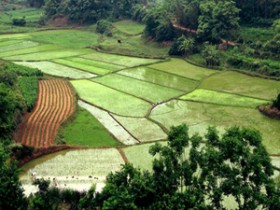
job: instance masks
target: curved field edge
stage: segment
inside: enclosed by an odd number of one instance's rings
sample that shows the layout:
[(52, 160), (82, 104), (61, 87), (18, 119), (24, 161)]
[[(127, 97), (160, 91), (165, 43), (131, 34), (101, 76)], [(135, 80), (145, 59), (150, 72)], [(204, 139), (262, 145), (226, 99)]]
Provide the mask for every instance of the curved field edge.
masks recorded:
[(38, 102), (35, 108), (31, 114), (22, 122), (23, 126), (19, 126), (24, 130), (18, 132), (24, 133), (16, 140), (23, 144), (31, 146), (38, 148), (51, 146), (54, 142), (54, 141), (58, 127), (73, 113), (75, 106), (75, 99), (73, 91), (67, 81), (63, 80), (41, 80), (39, 83), (39, 95)]
[(79, 100), (78, 102), (79, 106), (85, 109), (93, 115), (109, 132), (124, 145), (131, 145), (139, 143), (137, 139), (135, 138), (121, 125), (107, 112), (96, 107)]
[(105, 128), (90, 112), (84, 109), (79, 106), (76, 111), (75, 114), (70, 117), (70, 119), (65, 122), (59, 129), (58, 134), (56, 138), (56, 143), (65, 143), (69, 145), (79, 146), (92, 147), (103, 147), (101, 148), (110, 147), (116, 147), (120, 145), (119, 143)]

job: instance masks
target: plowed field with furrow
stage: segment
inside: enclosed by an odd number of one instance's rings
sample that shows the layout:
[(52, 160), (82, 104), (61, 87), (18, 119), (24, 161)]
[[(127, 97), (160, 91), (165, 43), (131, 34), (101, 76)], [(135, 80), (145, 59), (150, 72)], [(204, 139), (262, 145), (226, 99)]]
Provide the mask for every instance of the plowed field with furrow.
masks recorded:
[(38, 148), (47, 147), (51, 146), (54, 142), (56, 136), (57, 130), (62, 123), (73, 113), (75, 104), (75, 100), (74, 95), (69, 84), (66, 80), (61, 80), (57, 79), (55, 80), (41, 80), (39, 83), (39, 93), (37, 103), (35, 108), (31, 114), (25, 118), (16, 135), (16, 141), (20, 143)]

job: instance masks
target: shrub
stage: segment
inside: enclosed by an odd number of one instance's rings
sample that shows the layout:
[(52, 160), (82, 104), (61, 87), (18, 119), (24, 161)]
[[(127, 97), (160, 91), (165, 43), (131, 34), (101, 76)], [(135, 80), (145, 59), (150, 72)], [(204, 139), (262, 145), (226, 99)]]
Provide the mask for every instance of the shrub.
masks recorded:
[(188, 54), (189, 55), (193, 53), (194, 49), (194, 39), (192, 38), (187, 38), (184, 36), (182, 36), (178, 38), (177, 39), (171, 47), (168, 53), (170, 54), (168, 55), (179, 55), (179, 56)]
[(12, 20), (12, 24), (16, 26), (25, 26), (26, 24), (26, 22), (25, 17), (21, 17), (23, 18), (15, 18)]
[(19, 77), (18, 82), (19, 87), (25, 100), (27, 107), (28, 111), (30, 111), (32, 110), (37, 99), (38, 93), (38, 78), (33, 76), (31, 77), (26, 76), (22, 77)]
[(19, 144), (15, 144), (11, 146), (11, 150), (13, 154), (14, 157), (18, 160), (20, 160), (26, 157), (28, 157), (32, 155), (34, 150), (34, 148), (24, 145)]
[(6, 63), (3, 68), (8, 71), (16, 73), (19, 76), (39, 76), (37, 77), (43, 76), (43, 74), (40, 70), (27, 67), (11, 63)]
[(210, 44), (207, 42), (206, 42), (203, 47), (203, 49), (201, 53), (202, 55), (205, 59), (206, 65), (209, 66), (219, 66), (220, 62), (219, 57), (218, 50), (217, 50), (215, 45)]
[(112, 36), (112, 30), (111, 32), (112, 26), (112, 22), (109, 21), (104, 19), (100, 19), (102, 20), (97, 21), (97, 25), (96, 30), (98, 33), (104, 34), (108, 36)]

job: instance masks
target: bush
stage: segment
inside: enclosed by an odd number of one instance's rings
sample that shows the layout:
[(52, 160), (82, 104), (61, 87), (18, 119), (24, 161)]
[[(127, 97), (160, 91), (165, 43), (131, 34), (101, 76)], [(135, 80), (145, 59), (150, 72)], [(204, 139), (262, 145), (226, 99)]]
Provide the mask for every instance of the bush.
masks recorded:
[(25, 100), (28, 111), (30, 111), (32, 110), (37, 99), (38, 93), (38, 78), (33, 76), (31, 77), (26, 76), (22, 77), (19, 77), (18, 80), (18, 84), (22, 94)]
[(276, 109), (280, 110), (280, 92), (275, 100), (273, 100), (272, 107), (273, 108), (278, 108)]
[(261, 27), (271, 27), (273, 23), (273, 19), (267, 19), (259, 17), (255, 17), (257, 18), (252, 18), (250, 23), (251, 23), (252, 26)]
[(11, 146), (11, 150), (13, 154), (14, 157), (18, 160), (20, 160), (26, 157), (28, 157), (32, 156), (34, 149), (34, 148), (24, 145), (18, 144), (16, 144)]
[(36, 76), (40, 77), (44, 75), (43, 74), (40, 70), (27, 67), (11, 63), (6, 63), (3, 68), (5, 70), (16, 73), (19, 76)]
[(96, 30), (98, 33), (104, 34), (108, 36), (112, 36), (112, 30), (111, 32), (112, 26), (112, 22), (109, 21), (104, 19), (100, 19), (102, 20), (97, 21), (97, 25)]
[(12, 24), (16, 26), (25, 26), (26, 25), (26, 21), (24, 16), (23, 18), (18, 19), (20, 18), (15, 18), (12, 20)]
[(16, 73), (1, 69), (0, 70), (0, 82), (1, 82), (10, 87), (12, 87), (15, 83), (17, 79), (17, 77)]
[(194, 51), (194, 39), (192, 38), (187, 38), (184, 36), (180, 36), (182, 37), (177, 38), (173, 45), (171, 47), (168, 53), (170, 55), (179, 55), (179, 56), (188, 54), (189, 55), (193, 53)]
[(132, 19), (138, 22), (143, 22), (144, 20), (145, 15), (146, 17), (147, 12), (145, 8), (146, 7), (142, 7), (144, 6), (140, 4), (137, 4), (133, 6), (132, 9)]
[(219, 54), (216, 46), (208, 43), (207, 41), (206, 43), (204, 43), (203, 49), (201, 53), (201, 54), (204, 58), (206, 63), (206, 66), (218, 66), (220, 65)]

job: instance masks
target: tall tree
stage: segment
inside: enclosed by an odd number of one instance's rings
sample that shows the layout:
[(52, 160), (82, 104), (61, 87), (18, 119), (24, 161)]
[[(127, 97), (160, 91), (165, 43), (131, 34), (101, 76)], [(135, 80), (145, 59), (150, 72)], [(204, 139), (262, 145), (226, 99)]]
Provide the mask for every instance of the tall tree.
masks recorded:
[[(197, 134), (189, 138), (188, 129), (184, 124), (176, 127), (172, 127), (168, 135), (168, 146), (163, 146), (156, 144), (150, 148), (150, 152), (153, 156), (157, 155), (153, 163), (152, 172), (143, 172), (129, 164), (124, 166), (121, 171), (108, 175), (106, 185), (103, 191), (95, 196), (89, 196), (90, 200), (84, 203), (91, 203), (95, 200), (95, 205), (105, 209), (110, 207), (113, 209), (224, 209), (227, 207), (224, 202), (225, 197), (229, 196), (233, 197), (239, 209), (256, 209), (260, 208), (271, 209), (279, 209), (280, 201), (278, 192), (271, 176), (273, 172), (269, 157), (264, 147), (261, 143), (262, 139), (260, 133), (253, 129), (233, 127), (227, 130), (224, 135), (220, 136), (215, 128), (210, 127), (204, 139), (206, 143), (202, 144), (203, 138)], [(84, 209), (91, 209), (89, 206)]]
[(226, 39), (230, 39), (236, 36), (238, 32), (239, 28), (239, 10), (236, 6), (234, 1), (230, 0), (209, 0), (207, 1), (203, 1), (200, 5), (201, 14), (199, 17), (198, 33), (200, 37), (204, 40), (211, 40), (216, 41), (222, 39), (220, 38)]
[(8, 161), (9, 156), (8, 155), (1, 143), (0, 144), (0, 209), (19, 210), (23, 210), (27, 209), (27, 201), (25, 197), (24, 198), (23, 190), (20, 183), (18, 178), (19, 172), (18, 168), (15, 162), (13, 161)]

